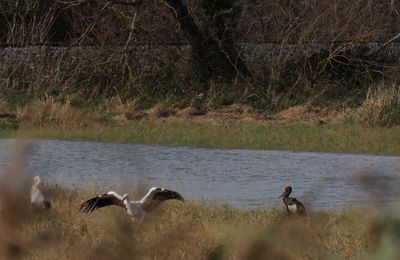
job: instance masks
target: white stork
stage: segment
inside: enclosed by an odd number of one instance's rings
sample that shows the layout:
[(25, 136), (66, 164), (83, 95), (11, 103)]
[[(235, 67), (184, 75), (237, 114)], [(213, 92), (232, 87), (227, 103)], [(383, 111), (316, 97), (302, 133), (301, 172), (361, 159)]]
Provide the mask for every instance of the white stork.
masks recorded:
[(155, 208), (162, 202), (166, 200), (176, 199), (177, 200), (184, 201), (184, 199), (178, 192), (166, 189), (165, 188), (153, 187), (147, 193), (141, 200), (135, 201), (130, 201), (127, 194), (121, 195), (114, 191), (110, 191), (106, 193), (90, 199), (86, 201), (81, 205), (80, 209), (85, 213), (90, 213), (96, 209), (108, 206), (114, 205), (122, 207), (126, 209), (127, 213), (131, 216), (133, 220), (137, 219), (141, 220), (147, 212), (148, 213)]
[(31, 189), (31, 204), (37, 206), (43, 207), (47, 209), (51, 208), (51, 203), (49, 199), (49, 197), (47, 193), (43, 192), (43, 182), (42, 184), (41, 179), (39, 176), (35, 176), (34, 178), (34, 182)]

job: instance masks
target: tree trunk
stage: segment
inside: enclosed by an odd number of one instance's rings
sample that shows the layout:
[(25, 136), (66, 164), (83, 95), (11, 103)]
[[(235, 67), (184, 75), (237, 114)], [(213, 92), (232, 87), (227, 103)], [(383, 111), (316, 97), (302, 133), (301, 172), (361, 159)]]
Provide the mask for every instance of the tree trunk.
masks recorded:
[(180, 26), (180, 28), (189, 44), (191, 48), (192, 59), (195, 63), (197, 71), (200, 72), (200, 76), (203, 80), (216, 79), (232, 80), (237, 76), (246, 76), (250, 75), (249, 71), (240, 57), (235, 45), (232, 35), (229, 35), (219, 42), (217, 39), (205, 36), (189, 13), (187, 7), (183, 4), (181, 0), (164, 0), (164, 2), (173, 12)]

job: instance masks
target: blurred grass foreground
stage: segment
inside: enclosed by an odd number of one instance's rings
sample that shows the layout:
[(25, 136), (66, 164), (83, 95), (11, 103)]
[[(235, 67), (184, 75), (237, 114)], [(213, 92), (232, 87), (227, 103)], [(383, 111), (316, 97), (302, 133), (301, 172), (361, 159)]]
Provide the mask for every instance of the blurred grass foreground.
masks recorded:
[[(400, 253), (398, 245), (400, 241), (400, 220), (396, 214), (372, 210), (367, 213), (360, 210), (328, 212), (311, 211), (311, 205), (306, 205), (309, 214), (304, 218), (288, 217), (283, 207), (279, 208), (248, 210), (235, 209), (228, 206), (195, 201), (189, 201), (182, 203), (172, 201), (164, 203), (139, 224), (132, 222), (123, 209), (110, 207), (96, 211), (91, 214), (84, 214), (78, 210), (83, 201), (100, 193), (95, 190), (80, 190), (60, 188), (60, 184), (52, 186), (47, 185), (52, 197), (52, 210), (34, 208), (30, 205), (29, 192), (33, 176), (25, 176), (22, 172), (27, 154), (25, 145), (7, 164), (2, 171), (0, 186), (0, 226), (0, 259), (7, 259), (399, 259)], [(133, 198), (139, 193), (128, 189)]]

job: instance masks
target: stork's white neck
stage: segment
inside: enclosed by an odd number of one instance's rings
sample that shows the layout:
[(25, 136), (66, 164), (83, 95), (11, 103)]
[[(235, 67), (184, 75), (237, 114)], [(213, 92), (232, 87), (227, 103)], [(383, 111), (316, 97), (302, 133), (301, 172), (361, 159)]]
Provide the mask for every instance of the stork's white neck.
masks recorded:
[(41, 185), (41, 180), (39, 176), (35, 176), (34, 181), (33, 187), (34, 186), (35, 187), (39, 187), (40, 183)]

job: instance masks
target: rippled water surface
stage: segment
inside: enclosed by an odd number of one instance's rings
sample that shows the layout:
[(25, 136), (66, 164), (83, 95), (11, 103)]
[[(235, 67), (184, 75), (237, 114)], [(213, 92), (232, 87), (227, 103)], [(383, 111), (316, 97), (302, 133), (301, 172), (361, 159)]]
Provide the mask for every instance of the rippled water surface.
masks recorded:
[[(234, 206), (246, 208), (280, 206), (282, 202), (278, 198), (285, 186), (291, 185), (294, 191), (293, 195), (309, 206), (320, 209), (335, 209), (364, 204), (371, 194), (381, 194), (385, 203), (389, 204), (398, 198), (397, 188), (400, 181), (399, 167), (400, 157), (345, 154), (250, 150), (235, 149), (231, 150), (198, 148), (92, 142), (81, 142), (46, 140), (32, 141), (29, 147), (25, 170), (26, 175), (42, 175), (48, 182), (58, 183), (64, 186), (90, 187), (101, 187), (101, 192), (125, 185), (140, 186), (164, 186), (178, 191), (188, 199), (194, 199), (229, 203)], [(12, 140), (0, 140), (0, 165), (5, 166), (16, 149), (16, 142)], [(359, 181), (361, 174), (367, 172), (380, 178), (372, 180), (372, 185), (365, 185)]]

